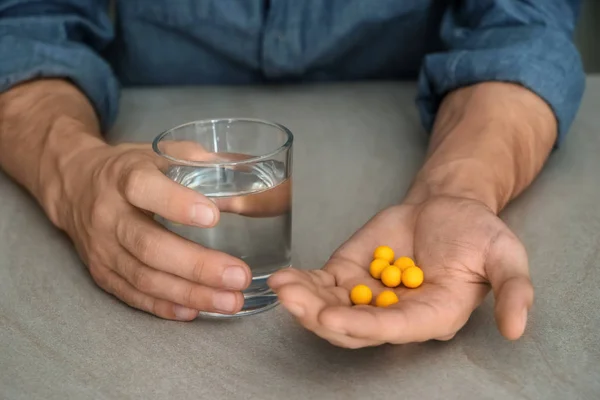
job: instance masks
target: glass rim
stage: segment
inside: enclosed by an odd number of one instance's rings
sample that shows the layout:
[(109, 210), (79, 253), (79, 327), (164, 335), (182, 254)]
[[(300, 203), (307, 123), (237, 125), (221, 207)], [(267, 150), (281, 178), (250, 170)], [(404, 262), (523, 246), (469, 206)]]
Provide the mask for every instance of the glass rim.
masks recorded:
[[(291, 147), (294, 138), (292, 133), (288, 128), (281, 124), (267, 120), (251, 118), (237, 117), (232, 118), (220, 118), (195, 120), (184, 123), (168, 129), (162, 132), (156, 136), (152, 143), (152, 150), (159, 156), (175, 163), (190, 166), (231, 166), (248, 164), (270, 158)], [(268, 153), (251, 157), (247, 159), (235, 161), (209, 162), (207, 161), (197, 161), (183, 160), (169, 155), (159, 149), (158, 145), (166, 136), (176, 130), (195, 124), (213, 124), (221, 122), (247, 122), (268, 125), (276, 128), (283, 132), (286, 136), (286, 140), (283, 145)]]

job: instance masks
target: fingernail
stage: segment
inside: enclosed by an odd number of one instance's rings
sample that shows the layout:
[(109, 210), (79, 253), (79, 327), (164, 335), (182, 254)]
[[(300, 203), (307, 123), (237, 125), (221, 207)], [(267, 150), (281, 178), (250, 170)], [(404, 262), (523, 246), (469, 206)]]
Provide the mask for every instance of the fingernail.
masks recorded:
[(187, 321), (196, 318), (198, 315), (198, 311), (179, 305), (175, 305), (173, 308), (174, 313), (177, 319)]
[(287, 303), (286, 305), (285, 303), (285, 308), (293, 315), (298, 318), (300, 318), (304, 316), (305, 312), (303, 307), (295, 303)]
[(525, 328), (527, 323), (528, 313), (527, 309), (524, 309), (522, 315), (522, 324), (524, 330)]
[(232, 289), (241, 290), (245, 288), (247, 280), (247, 275), (245, 271), (242, 267), (236, 266), (227, 267), (224, 272), (222, 277), (223, 281), (223, 285)]
[(191, 219), (194, 224), (202, 226), (211, 226), (215, 219), (215, 215), (211, 207), (201, 203), (192, 206), (192, 212)]
[(217, 311), (226, 312), (232, 312), (235, 310), (237, 303), (237, 299), (235, 293), (225, 292), (219, 292), (214, 295), (213, 300), (213, 306)]

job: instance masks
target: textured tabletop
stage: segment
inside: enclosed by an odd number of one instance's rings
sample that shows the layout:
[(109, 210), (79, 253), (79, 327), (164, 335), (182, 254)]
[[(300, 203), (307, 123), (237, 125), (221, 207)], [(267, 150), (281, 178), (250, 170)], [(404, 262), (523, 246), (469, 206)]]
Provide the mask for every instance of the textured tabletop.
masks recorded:
[[(51, 226), (34, 202), (4, 175), (0, 175), (0, 399), (321, 399), (600, 399), (600, 108), (600, 77), (589, 78), (584, 103), (564, 148), (554, 154), (535, 184), (503, 213), (503, 218), (523, 240), (529, 252), (536, 299), (525, 336), (517, 342), (504, 341), (494, 326), (491, 297), (476, 312), (453, 341), (349, 350), (334, 347), (299, 327), (281, 307), (257, 316), (224, 322), (198, 320), (190, 323), (165, 321), (127, 307), (95, 287), (67, 238)], [(124, 91), (120, 118), (109, 139), (114, 142), (126, 140), (149, 141), (163, 129), (194, 119), (244, 116), (275, 120), (289, 127), (295, 133), (294, 168), (294, 261), (299, 268), (319, 268), (331, 252), (374, 213), (400, 199), (423, 158), (427, 139), (420, 126), (413, 102), (414, 84), (379, 83), (304, 87), (145, 89)]]

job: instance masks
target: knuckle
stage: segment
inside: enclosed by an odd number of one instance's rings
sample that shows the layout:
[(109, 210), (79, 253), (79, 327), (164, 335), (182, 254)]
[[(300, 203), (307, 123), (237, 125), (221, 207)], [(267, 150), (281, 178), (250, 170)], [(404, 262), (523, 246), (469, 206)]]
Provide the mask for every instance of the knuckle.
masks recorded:
[(108, 289), (108, 292), (112, 294), (126, 303), (134, 307), (137, 307), (137, 305), (132, 297), (128, 293), (127, 288), (124, 281), (120, 279), (116, 279), (118, 280), (114, 280)]
[(192, 272), (192, 279), (197, 282), (202, 282), (204, 279), (206, 272), (207, 265), (204, 257), (198, 257), (193, 267)]
[(179, 303), (187, 307), (199, 310), (208, 310), (212, 309), (211, 292), (198, 287), (198, 286), (192, 284), (184, 290), (183, 295), (182, 303)]
[(100, 266), (98, 262), (93, 261), (91, 261), (88, 268), (90, 275), (95, 283), (102, 287), (104, 287), (106, 283), (106, 275), (103, 267)]
[(114, 233), (115, 233), (117, 241), (123, 246), (128, 247), (127, 244), (133, 242), (133, 239), (138, 230), (136, 224), (132, 222), (128, 215), (124, 218), (117, 218), (116, 221)]
[(131, 273), (131, 282), (133, 286), (142, 292), (146, 293), (150, 292), (154, 289), (154, 285), (151, 278), (145, 269), (140, 267), (133, 267), (133, 271)]
[(102, 259), (103, 247), (99, 241), (95, 240), (91, 240), (86, 246), (87, 252), (87, 258), (90, 265), (98, 265), (102, 263)]
[(334, 286), (335, 284), (335, 279), (333, 275), (323, 270), (315, 270), (310, 276), (313, 281), (316, 285), (329, 286)]
[(108, 204), (102, 196), (101, 196), (96, 199), (92, 205), (92, 208), (90, 212), (90, 223), (92, 227), (97, 228), (101, 228), (107, 225), (107, 224), (112, 218), (113, 208), (108, 205)]
[(157, 299), (149, 296), (145, 298), (140, 306), (141, 309), (146, 311), (152, 314), (156, 315), (160, 317), (164, 317), (159, 311), (157, 304), (158, 303)]
[(144, 189), (145, 184), (144, 184), (146, 173), (142, 168), (134, 167), (127, 172), (124, 179), (123, 184), (123, 194), (125, 198), (128, 202), (133, 203), (138, 199), (142, 197), (144, 193), (145, 187)]
[(190, 306), (196, 303), (197, 296), (193, 286), (189, 285), (184, 291), (182, 301), (183, 299), (183, 305), (186, 306)]
[(155, 251), (158, 245), (158, 241), (152, 235), (145, 232), (138, 228), (136, 228), (133, 235), (132, 244), (133, 251), (138, 257), (142, 262), (146, 263), (153, 258), (154, 251)]

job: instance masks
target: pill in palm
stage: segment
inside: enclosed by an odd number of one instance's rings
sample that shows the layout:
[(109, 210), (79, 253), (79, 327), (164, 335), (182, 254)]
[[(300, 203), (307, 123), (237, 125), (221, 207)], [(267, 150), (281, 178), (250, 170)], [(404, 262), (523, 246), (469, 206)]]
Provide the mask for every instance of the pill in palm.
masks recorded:
[(403, 271), (408, 268), (411, 267), (415, 267), (415, 262), (409, 257), (403, 256), (396, 259), (396, 260), (393, 265), (397, 266), (399, 268)]
[(353, 304), (358, 305), (366, 305), (371, 303), (372, 297), (372, 291), (368, 286), (360, 284), (354, 287), (353, 288), (350, 293), (350, 298)]
[(388, 263), (392, 263), (394, 260), (395, 254), (394, 256), (394, 251), (388, 246), (380, 246), (375, 249), (373, 256), (373, 259), (382, 259), (388, 261)]
[(386, 290), (386, 291), (381, 292), (376, 298), (375, 302), (377, 307), (387, 307), (394, 304), (398, 302), (399, 300), (397, 296), (394, 292), (390, 290)]
[(386, 260), (377, 258), (372, 261), (370, 265), (369, 271), (371, 275), (374, 279), (381, 279), (381, 274), (384, 269), (390, 266), (390, 263)]
[(385, 268), (381, 273), (381, 280), (384, 285), (391, 288), (394, 288), (400, 285), (401, 282), (402, 272), (397, 266), (392, 265)]
[(402, 282), (405, 287), (410, 288), (417, 288), (423, 283), (424, 277), (423, 271), (419, 267), (415, 266), (414, 267), (410, 267), (403, 271), (402, 276)]

